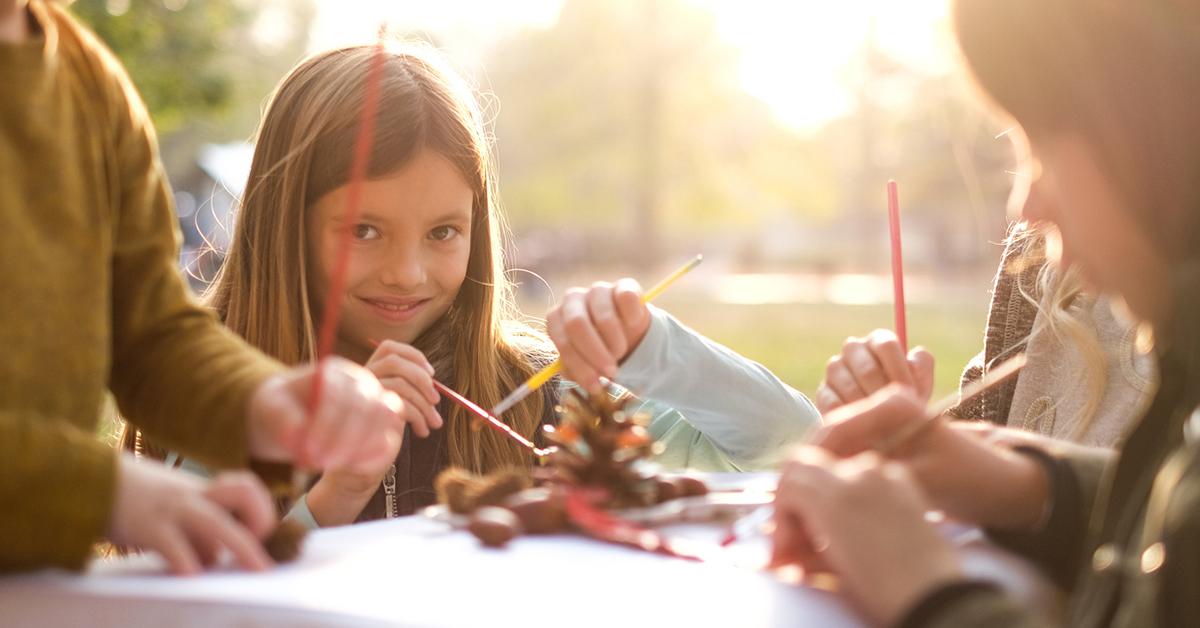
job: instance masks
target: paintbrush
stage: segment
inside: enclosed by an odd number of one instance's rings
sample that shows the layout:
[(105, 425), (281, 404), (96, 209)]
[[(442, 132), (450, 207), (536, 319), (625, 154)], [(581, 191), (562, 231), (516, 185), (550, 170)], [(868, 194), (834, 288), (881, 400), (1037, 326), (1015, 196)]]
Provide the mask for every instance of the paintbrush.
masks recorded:
[[(487, 423), (488, 425), (512, 439), (528, 449), (537, 457), (545, 457), (558, 448), (552, 447), (543, 449), (536, 447), (534, 443), (524, 437), (509, 426), (464, 396), (434, 378), (432, 382), (436, 389), (449, 397), (474, 415)], [(373, 339), (367, 339), (375, 348), (379, 348), (380, 342)]]
[[(561, 371), (561, 360), (556, 360), (533, 376), (493, 407), (490, 416), (497, 417), (510, 409), (544, 384)], [(641, 297), (642, 303), (647, 303), (658, 296), (677, 280), (701, 263), (703, 259), (703, 255), (698, 255), (654, 286)]]
[(512, 428), (476, 404), (435, 379), (433, 383), (436, 388), (492, 427), (527, 448), (537, 457), (545, 457), (557, 450), (557, 447), (539, 448)]

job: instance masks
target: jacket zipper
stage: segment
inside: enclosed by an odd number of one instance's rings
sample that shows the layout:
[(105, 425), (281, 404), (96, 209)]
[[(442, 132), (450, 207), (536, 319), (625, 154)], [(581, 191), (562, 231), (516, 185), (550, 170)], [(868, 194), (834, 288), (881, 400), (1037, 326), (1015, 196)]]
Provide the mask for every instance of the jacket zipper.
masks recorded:
[(383, 487), (385, 495), (385, 518), (396, 518), (398, 515), (396, 501), (396, 468), (393, 463), (388, 469), (383, 480)]

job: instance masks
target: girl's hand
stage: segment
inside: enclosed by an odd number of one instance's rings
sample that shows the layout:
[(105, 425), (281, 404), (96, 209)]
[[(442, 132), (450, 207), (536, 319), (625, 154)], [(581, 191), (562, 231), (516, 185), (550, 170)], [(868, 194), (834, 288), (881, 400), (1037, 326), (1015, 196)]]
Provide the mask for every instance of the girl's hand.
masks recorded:
[(648, 330), (651, 322), (651, 315), (647, 306), (641, 301), (642, 293), (641, 287), (634, 279), (624, 278), (615, 283), (597, 282), (590, 289), (574, 288), (568, 291), (560, 304), (547, 314), (547, 330), (559, 351), (565, 377), (593, 393), (603, 390), (600, 377), (615, 379), (619, 363), (638, 346)]
[(823, 450), (805, 446), (784, 466), (776, 494), (772, 565), (798, 563), (812, 571), (816, 563), (836, 575), (846, 594), (875, 625), (890, 625), (934, 587), (961, 576), (954, 550), (924, 518), (928, 507), (918, 483), (904, 464), (887, 461), (870, 452), (839, 460)]
[(134, 460), (132, 456), (124, 455), (119, 460), (115, 501), (108, 536), (114, 543), (157, 552), (165, 559), (171, 572), (178, 575), (194, 574), (215, 563), (223, 550), (227, 550), (241, 567), (252, 570), (265, 570), (273, 565), (261, 542), (275, 526), (276, 520), (273, 504), (267, 490), (253, 474), (246, 472), (222, 473), (210, 481), (188, 474)]
[(895, 333), (889, 330), (877, 329), (863, 338), (851, 337), (844, 342), (841, 354), (833, 357), (827, 362), (825, 378), (819, 386), (815, 401), (819, 411), (823, 414), (843, 405), (866, 397), (890, 383), (897, 383), (913, 388), (920, 399), (927, 401), (932, 392), (933, 384), (934, 358), (930, 353), (921, 347), (915, 348), (906, 355)]
[(311, 364), (295, 368), (265, 381), (251, 396), (248, 413), (249, 447), (251, 456), (265, 460), (290, 460), (300, 467), (322, 469), (345, 468), (355, 464), (364, 468), (384, 468), (394, 460), (404, 429), (404, 403), (397, 394), (384, 388), (372, 372), (347, 360), (335, 356), (323, 360), (320, 403), (312, 417), (308, 410), (312, 388), (317, 382), (317, 367)]
[(391, 340), (385, 340), (379, 344), (365, 365), (379, 380), (381, 384), (401, 397), (405, 405), (403, 417), (418, 437), (424, 438), (429, 436), (432, 430), (439, 429), (444, 425), (436, 407), (440, 397), (433, 383), (434, 368), (420, 351), (409, 345)]
[[(399, 395), (404, 403), (403, 419), (418, 437), (427, 437), (433, 429), (440, 429), (444, 425), (435, 405), (440, 397), (433, 385), (433, 368), (421, 352), (409, 345), (391, 340), (380, 342), (365, 367), (374, 374), (383, 386)], [(388, 468), (393, 464), (402, 444), (402, 438), (389, 443), (388, 457), (380, 461), (373, 459), (353, 459), (348, 464), (326, 470), (307, 495), (306, 500), (310, 512), (319, 526), (326, 527), (353, 523), (379, 487)]]
[[(1048, 499), (1048, 481), (1041, 465), (1028, 456), (1016, 453), (1005, 446), (991, 442), (988, 430), (975, 429), (971, 424), (955, 424), (943, 417), (888, 455), (905, 463), (934, 507), (961, 521), (997, 528), (1031, 530), (1040, 519)], [(851, 457), (876, 448), (915, 423), (926, 420), (924, 403), (910, 388), (893, 384), (862, 400), (841, 407), (826, 415), (826, 424), (815, 433), (811, 443), (838, 457)]]

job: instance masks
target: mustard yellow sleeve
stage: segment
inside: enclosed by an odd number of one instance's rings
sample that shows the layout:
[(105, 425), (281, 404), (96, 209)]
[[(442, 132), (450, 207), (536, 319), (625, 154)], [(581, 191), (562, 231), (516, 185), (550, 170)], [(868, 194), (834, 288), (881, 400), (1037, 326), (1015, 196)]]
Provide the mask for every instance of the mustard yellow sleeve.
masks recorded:
[(115, 491), (116, 475), (116, 455), (112, 448), (99, 441), (94, 434), (71, 425), (69, 421), (0, 412), (0, 512), (0, 572), (24, 570), (53, 566), (81, 569), (91, 553), (92, 544), (107, 533)]
[(154, 132), (146, 109), (118, 63), (106, 51), (100, 57), (109, 68), (109, 128), (114, 131), (112, 163), (114, 198), (112, 269), (112, 312), (113, 360), (110, 385), (123, 415), (159, 444), (184, 453), (212, 467), (241, 466), (247, 462), (245, 412), (250, 394), (264, 379), (282, 367), (251, 348), (224, 327), (194, 300), (178, 266), (179, 235), (170, 192), (157, 152)]

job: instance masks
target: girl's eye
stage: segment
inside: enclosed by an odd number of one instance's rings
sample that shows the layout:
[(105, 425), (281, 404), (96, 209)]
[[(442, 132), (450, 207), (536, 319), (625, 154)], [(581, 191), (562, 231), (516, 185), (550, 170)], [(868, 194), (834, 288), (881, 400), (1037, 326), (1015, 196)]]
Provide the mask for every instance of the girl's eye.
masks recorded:
[(430, 237), (436, 241), (446, 241), (459, 234), (459, 230), (455, 227), (446, 225), (433, 228), (430, 233)]
[(365, 240), (376, 239), (380, 237), (379, 231), (373, 226), (365, 224), (357, 224), (352, 229), (352, 233), (355, 238), (359, 240)]

